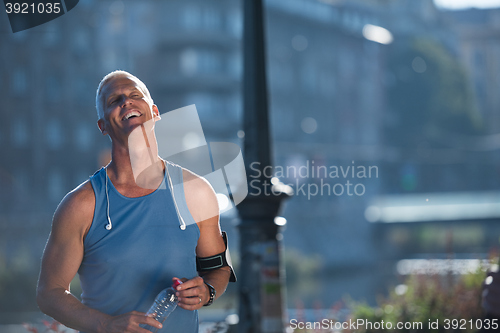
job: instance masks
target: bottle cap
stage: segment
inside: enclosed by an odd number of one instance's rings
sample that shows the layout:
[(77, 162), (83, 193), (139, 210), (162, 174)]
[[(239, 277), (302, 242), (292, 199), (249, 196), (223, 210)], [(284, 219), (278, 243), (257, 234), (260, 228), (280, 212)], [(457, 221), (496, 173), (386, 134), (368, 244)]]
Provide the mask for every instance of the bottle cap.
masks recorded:
[(172, 288), (175, 288), (181, 284), (182, 284), (182, 281), (178, 279), (174, 280), (174, 281), (172, 285)]

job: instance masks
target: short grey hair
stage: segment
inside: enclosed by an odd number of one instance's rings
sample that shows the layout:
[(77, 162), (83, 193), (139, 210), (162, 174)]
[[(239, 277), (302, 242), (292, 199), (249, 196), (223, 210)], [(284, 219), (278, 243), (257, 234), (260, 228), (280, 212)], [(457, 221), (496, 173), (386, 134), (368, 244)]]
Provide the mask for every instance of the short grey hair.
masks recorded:
[(108, 84), (111, 80), (116, 79), (122, 77), (127, 77), (132, 79), (138, 83), (140, 88), (144, 94), (150, 101), (152, 106), (154, 104), (153, 100), (148, 89), (144, 83), (139, 79), (135, 76), (126, 71), (120, 70), (116, 70), (104, 76), (99, 85), (96, 92), (96, 107), (98, 119), (102, 119), (104, 116), (104, 107), (105, 101), (103, 100), (104, 96), (102, 94), (102, 90), (106, 84)]

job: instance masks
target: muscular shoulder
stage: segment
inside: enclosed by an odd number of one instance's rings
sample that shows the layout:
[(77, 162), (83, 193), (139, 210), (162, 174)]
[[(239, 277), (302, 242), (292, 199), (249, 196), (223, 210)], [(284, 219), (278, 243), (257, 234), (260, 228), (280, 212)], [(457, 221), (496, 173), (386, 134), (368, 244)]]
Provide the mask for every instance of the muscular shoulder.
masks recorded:
[(65, 196), (59, 205), (58, 209), (67, 209), (71, 210), (75, 209), (79, 211), (83, 211), (88, 210), (90, 203), (93, 212), (95, 201), (95, 197), (93, 189), (89, 179), (74, 189)]
[(83, 239), (91, 225), (93, 217), (95, 205), (95, 195), (91, 183), (87, 180), (65, 196), (57, 208), (53, 220), (53, 227), (65, 231), (70, 231), (73, 233), (77, 232)]
[(204, 178), (188, 170), (183, 168), (183, 172), (184, 190), (187, 204), (190, 212), (194, 219), (198, 223), (204, 221), (218, 223), (219, 209), (216, 194), (209, 182)]
[(189, 192), (189, 196), (196, 196), (200, 198), (207, 197), (215, 197), (215, 193), (209, 182), (204, 178), (182, 167), (183, 174), (183, 178), (185, 191)]

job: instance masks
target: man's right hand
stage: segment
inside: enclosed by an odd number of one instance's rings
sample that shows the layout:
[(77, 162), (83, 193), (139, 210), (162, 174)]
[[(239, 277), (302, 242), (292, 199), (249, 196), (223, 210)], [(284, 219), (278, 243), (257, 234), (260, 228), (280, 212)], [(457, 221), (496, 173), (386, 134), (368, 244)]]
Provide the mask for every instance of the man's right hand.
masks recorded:
[(143, 324), (155, 327), (162, 328), (162, 324), (154, 319), (153, 317), (146, 316), (146, 313), (134, 311), (109, 318), (103, 325), (102, 333), (146, 333), (151, 332), (146, 329), (139, 326), (139, 325)]

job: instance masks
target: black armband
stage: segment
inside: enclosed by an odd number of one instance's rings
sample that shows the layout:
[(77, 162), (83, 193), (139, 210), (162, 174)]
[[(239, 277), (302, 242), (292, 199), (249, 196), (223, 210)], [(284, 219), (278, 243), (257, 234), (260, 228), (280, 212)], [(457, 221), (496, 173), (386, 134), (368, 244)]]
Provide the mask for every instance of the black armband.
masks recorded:
[(197, 256), (196, 261), (197, 271), (201, 273), (206, 272), (227, 266), (230, 268), (230, 277), (229, 282), (236, 282), (236, 277), (232, 265), (227, 243), (227, 237), (226, 232), (222, 231), (222, 236), (226, 247), (225, 251), (216, 255), (202, 258)]

